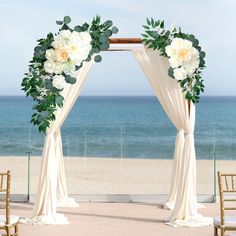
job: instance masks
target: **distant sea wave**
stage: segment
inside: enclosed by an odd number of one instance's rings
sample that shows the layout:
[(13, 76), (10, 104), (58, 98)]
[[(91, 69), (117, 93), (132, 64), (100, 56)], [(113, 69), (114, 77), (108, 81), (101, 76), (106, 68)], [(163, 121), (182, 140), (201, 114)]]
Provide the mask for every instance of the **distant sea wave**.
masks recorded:
[[(63, 150), (65, 156), (100, 157), (117, 157), (157, 159), (171, 159), (173, 155), (175, 142), (176, 130), (171, 123), (155, 97), (148, 96), (116, 97), (105, 97), (85, 96), (79, 98), (65, 122), (62, 128)], [(200, 102), (197, 106), (196, 119), (195, 140), (197, 159), (213, 159), (215, 153), (217, 159), (236, 159), (236, 109), (232, 109), (236, 106), (236, 97), (202, 97)], [(33, 102), (29, 99), (22, 97), (12, 96), (10, 97), (0, 97), (0, 108), (1, 112), (0, 121), (0, 156), (25, 156), (27, 151), (32, 151), (32, 156), (40, 156), (43, 148), (44, 135), (37, 132), (36, 128), (31, 126), (29, 122), (32, 111)]]

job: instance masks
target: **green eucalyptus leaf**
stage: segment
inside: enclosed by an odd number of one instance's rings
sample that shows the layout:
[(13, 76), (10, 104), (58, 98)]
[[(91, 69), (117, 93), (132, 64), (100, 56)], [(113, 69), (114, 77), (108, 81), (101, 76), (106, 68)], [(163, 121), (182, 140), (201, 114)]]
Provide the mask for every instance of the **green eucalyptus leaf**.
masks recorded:
[(174, 71), (172, 67), (169, 67), (168, 71), (168, 75), (172, 78), (175, 79), (174, 75)]
[(104, 23), (109, 29), (113, 24), (114, 23), (110, 20), (109, 20)]
[(112, 31), (111, 30), (107, 30), (103, 33), (108, 37), (110, 37), (112, 35)]
[(85, 61), (88, 62), (91, 60), (91, 56), (89, 55)]
[(63, 23), (63, 21), (56, 21), (57, 26), (58, 25), (62, 25)]
[(119, 30), (118, 29), (117, 27), (113, 26), (112, 29), (111, 29), (113, 34), (117, 34)]
[(78, 25), (79, 26), (75, 26), (74, 29), (74, 31), (78, 32), (82, 32), (83, 30), (83, 28), (82, 27)]
[(204, 51), (201, 51), (199, 55), (201, 58), (205, 58), (206, 55)]
[(100, 55), (96, 55), (94, 58), (94, 61), (97, 62), (97, 63), (102, 61), (102, 57)]
[(42, 119), (44, 120), (45, 119), (48, 117), (49, 113), (48, 111), (42, 111), (40, 114)]
[(199, 42), (196, 38), (193, 42), (193, 46), (196, 47), (198, 46)]
[(69, 30), (70, 29), (67, 24), (62, 24), (64, 25), (60, 28), (63, 30)]
[(87, 31), (89, 27), (89, 24), (88, 23), (84, 23), (82, 26), (82, 30), (85, 31)]
[(53, 89), (52, 80), (53, 79), (46, 79), (45, 82), (45, 88), (51, 90)]
[(71, 22), (71, 18), (69, 16), (65, 16), (64, 18), (64, 22), (65, 24), (69, 24)]
[(90, 54), (95, 54), (100, 52), (99, 48), (95, 47), (93, 47), (90, 52), (92, 53)]
[(63, 100), (64, 100), (62, 96), (57, 96), (55, 102), (56, 100), (56, 104), (60, 107), (64, 106), (63, 105)]
[(69, 75), (66, 75), (65, 78), (66, 82), (71, 84), (75, 84), (76, 82), (76, 78)]
[(193, 42), (195, 40), (195, 36), (191, 34), (189, 35), (188, 35), (187, 39)]
[(99, 41), (102, 43), (107, 42), (108, 39), (107, 38), (104, 34), (101, 34), (99, 37)]
[(82, 63), (80, 66), (76, 65), (75, 68), (76, 71), (80, 69), (82, 67)]
[(107, 42), (103, 42), (100, 46), (100, 49), (103, 50), (108, 50), (109, 48), (109, 44)]

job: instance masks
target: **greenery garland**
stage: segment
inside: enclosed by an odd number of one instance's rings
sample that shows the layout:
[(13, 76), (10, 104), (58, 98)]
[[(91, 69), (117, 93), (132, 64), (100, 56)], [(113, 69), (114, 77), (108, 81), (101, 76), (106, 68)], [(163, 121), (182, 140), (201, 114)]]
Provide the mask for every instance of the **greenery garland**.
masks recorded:
[(203, 80), (201, 76), (202, 71), (205, 67), (205, 53), (199, 45), (199, 41), (196, 39), (194, 35), (181, 32), (181, 28), (178, 28), (174, 26), (169, 30), (165, 30), (164, 21), (159, 20), (155, 21), (152, 17), (151, 19), (147, 19), (147, 24), (143, 26), (145, 30), (142, 41), (148, 48), (152, 48), (154, 50), (158, 49), (160, 51), (160, 55), (168, 58), (170, 63), (170, 67), (168, 71), (168, 75), (172, 78), (178, 80), (178, 82), (182, 88), (182, 90), (185, 94), (185, 98), (192, 101), (194, 103), (199, 103), (200, 95), (204, 90)]
[(31, 96), (36, 103), (33, 108), (34, 112), (30, 122), (37, 126), (40, 132), (45, 132), (48, 127), (50, 127), (50, 122), (55, 120), (55, 112), (59, 107), (63, 107), (64, 97), (60, 94), (66, 83), (72, 84), (76, 83), (75, 72), (79, 70), (82, 66), (84, 61), (89, 61), (93, 59), (96, 62), (100, 62), (103, 58), (98, 54), (103, 50), (107, 50), (109, 47), (109, 37), (118, 32), (118, 30), (109, 19), (102, 24), (99, 16), (97, 16), (92, 20), (91, 24), (85, 23), (82, 25), (77, 25), (72, 29), (69, 25), (72, 19), (68, 16), (65, 16), (63, 21), (56, 21), (57, 24), (61, 26), (57, 34), (48, 33), (46, 38), (44, 38), (37, 40), (37, 45), (34, 49), (34, 54), (33, 58), (30, 62), (28, 72), (26, 73), (21, 85), (27, 96)]

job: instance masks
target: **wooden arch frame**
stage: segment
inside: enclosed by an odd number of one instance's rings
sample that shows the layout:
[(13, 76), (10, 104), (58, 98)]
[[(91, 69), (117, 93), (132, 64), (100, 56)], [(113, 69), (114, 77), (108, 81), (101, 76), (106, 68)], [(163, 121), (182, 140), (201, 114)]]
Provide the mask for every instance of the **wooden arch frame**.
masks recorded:
[[(122, 44), (130, 45), (131, 44), (142, 44), (142, 42), (141, 38), (111, 38), (110, 37), (109, 42), (111, 45)], [(107, 50), (109, 51), (131, 51), (131, 49), (130, 48), (126, 48), (122, 47), (123, 48), (111, 48)]]

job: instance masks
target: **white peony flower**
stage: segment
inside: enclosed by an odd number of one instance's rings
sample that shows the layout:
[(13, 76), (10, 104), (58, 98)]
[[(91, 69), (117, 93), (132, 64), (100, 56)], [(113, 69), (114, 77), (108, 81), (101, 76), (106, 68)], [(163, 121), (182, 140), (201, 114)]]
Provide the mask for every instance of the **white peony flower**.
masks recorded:
[(56, 59), (55, 50), (51, 49), (47, 49), (49, 50), (46, 50), (46, 59), (53, 61)]
[(60, 75), (56, 75), (54, 76), (53, 77), (52, 83), (53, 87), (54, 87), (60, 90), (64, 88), (66, 84), (66, 82), (64, 76)]
[(183, 67), (186, 71), (188, 75), (188, 76), (192, 76), (198, 67), (199, 67), (200, 61), (199, 59), (195, 59), (197, 60), (193, 60), (188, 63), (189, 64), (183, 65)]
[(188, 66), (189, 64), (196, 65), (198, 64), (199, 66), (199, 53), (197, 49), (193, 47), (192, 43), (191, 41), (180, 38), (174, 38), (171, 43), (171, 44), (166, 47), (165, 50), (169, 59), (170, 64), (172, 68), (176, 68), (180, 66)]
[(181, 68), (178, 68), (174, 69), (174, 75), (175, 79), (180, 80), (182, 80), (186, 78), (187, 77), (187, 73), (185, 69), (184, 71), (184, 69), (180, 67)]
[(54, 73), (54, 62), (50, 60), (47, 60), (44, 64), (44, 70), (48, 73)]

